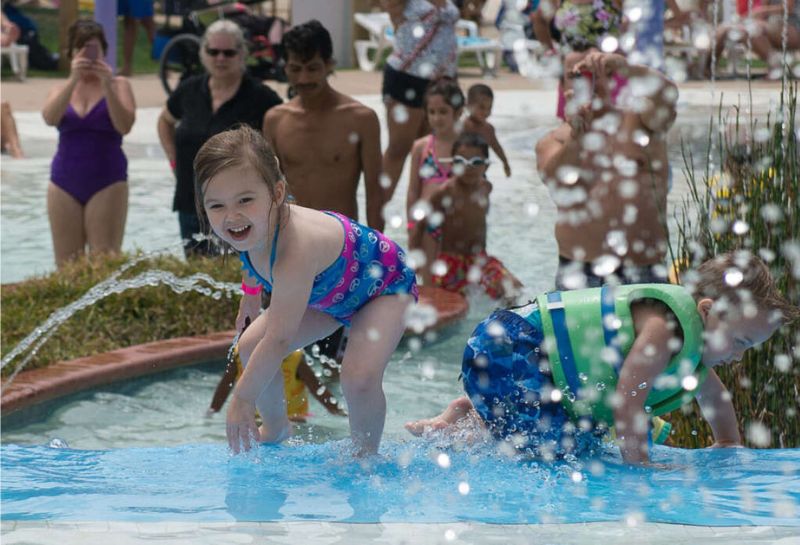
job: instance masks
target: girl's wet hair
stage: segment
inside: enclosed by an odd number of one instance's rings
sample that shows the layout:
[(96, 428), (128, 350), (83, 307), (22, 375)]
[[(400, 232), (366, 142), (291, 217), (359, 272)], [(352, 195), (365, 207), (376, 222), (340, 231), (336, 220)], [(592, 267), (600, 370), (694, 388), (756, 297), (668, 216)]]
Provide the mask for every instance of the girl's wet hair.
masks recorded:
[(463, 92), (455, 79), (448, 77), (443, 77), (429, 84), (424, 97), (424, 105), (426, 108), (429, 98), (435, 95), (442, 96), (447, 104), (448, 104), (455, 110), (461, 109), (465, 103), (465, 98)]
[(480, 149), (482, 155), (487, 159), (489, 155), (489, 146), (487, 142), (480, 134), (472, 132), (462, 132), (455, 141), (452, 148), (452, 155), (456, 155), (459, 149), (463, 147), (474, 147)]
[[(690, 286), (695, 300), (707, 298), (722, 302), (724, 307), (738, 308), (748, 303), (753, 303), (760, 309), (779, 312), (783, 323), (792, 323), (800, 318), (800, 308), (789, 301), (780, 293), (767, 265), (758, 257), (747, 251), (742, 250), (722, 254), (706, 261), (698, 267), (696, 281)], [(741, 281), (732, 286), (726, 279), (732, 271), (738, 271), (742, 276)]]
[[(272, 148), (259, 132), (248, 125), (242, 124), (232, 129), (215, 135), (208, 139), (200, 149), (194, 160), (195, 184), (195, 203), (198, 214), (207, 231), (208, 222), (204, 207), (204, 188), (207, 182), (223, 171), (236, 168), (249, 168), (256, 172), (258, 176), (267, 186), (273, 202), (278, 202), (277, 187), (280, 182), (286, 183), (285, 177), (280, 169), (279, 162)], [(278, 207), (278, 222), (282, 221), (283, 212), (286, 207), (286, 198)]]
[(75, 52), (83, 48), (86, 43), (93, 39), (97, 39), (100, 43), (103, 55), (107, 54), (108, 44), (102, 26), (98, 23), (92, 20), (86, 19), (78, 19), (68, 28), (68, 35), (67, 58), (72, 59)]

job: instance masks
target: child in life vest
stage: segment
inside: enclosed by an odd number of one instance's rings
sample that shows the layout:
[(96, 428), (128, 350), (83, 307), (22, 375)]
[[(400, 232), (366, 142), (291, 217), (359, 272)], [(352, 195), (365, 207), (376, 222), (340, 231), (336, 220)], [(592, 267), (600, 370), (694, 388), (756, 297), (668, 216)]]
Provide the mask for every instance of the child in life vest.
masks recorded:
[(578, 455), (590, 452), (600, 444), (599, 439), (613, 427), (625, 462), (642, 465), (649, 462), (648, 436), (650, 417), (667, 414), (695, 396), (713, 432), (716, 447), (741, 446), (741, 439), (730, 395), (714, 371), (715, 366), (740, 361), (744, 351), (767, 340), (781, 325), (800, 319), (800, 309), (779, 295), (765, 263), (747, 252), (735, 252), (715, 257), (698, 267), (695, 284), (686, 287), (660, 284), (643, 284), (546, 293), (524, 307), (498, 311), (478, 325), (466, 346), (461, 373), (467, 396), (453, 401), (442, 414), (432, 419), (409, 422), (405, 427), (416, 436), (429, 429), (460, 429), (464, 423), (476, 422), (512, 449), (520, 449), (550, 460), (569, 452)]
[[(252, 441), (279, 442), (291, 435), (279, 365), (291, 353), (331, 334), (343, 324), (350, 326), (350, 337), (343, 357), (341, 382), (349, 413), (351, 435), (357, 455), (376, 453), (384, 427), (386, 402), (381, 383), (386, 366), (405, 329), (406, 307), (418, 296), (414, 272), (405, 265), (405, 251), (382, 234), (337, 213), (314, 210), (287, 203), (288, 187), (273, 151), (260, 134), (247, 126), (215, 135), (206, 142), (196, 156), (194, 166), (198, 207), (217, 236), (236, 250), (249, 274), (242, 286), (247, 294), (265, 289), (272, 294), (269, 308), (257, 317), (240, 337), (238, 348), (245, 368), (233, 391), (226, 417), (226, 434), (233, 453), (250, 449)], [(257, 408), (263, 424), (257, 428), (254, 415)]]
[(485, 176), (489, 164), (488, 153), (489, 146), (480, 134), (462, 133), (455, 142), (451, 151), (453, 176), (435, 190), (429, 197), (431, 212), (418, 222), (412, 234), (410, 246), (415, 247), (426, 233), (434, 239), (436, 245), (426, 251), (426, 265), (418, 270), (425, 285), (434, 285), (450, 291), (463, 292), (471, 285), (478, 285), (491, 297), (512, 305), (522, 287), (521, 282), (496, 258), (486, 253), (487, 217), (492, 186)]

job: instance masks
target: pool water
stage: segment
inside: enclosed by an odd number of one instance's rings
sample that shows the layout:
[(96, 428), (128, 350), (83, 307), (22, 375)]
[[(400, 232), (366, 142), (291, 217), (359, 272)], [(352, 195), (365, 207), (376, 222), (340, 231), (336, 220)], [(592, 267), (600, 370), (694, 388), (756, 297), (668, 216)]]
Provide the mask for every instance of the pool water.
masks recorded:
[(346, 441), (261, 447), (248, 456), (232, 457), (220, 443), (173, 447), (84, 450), (14, 446), (2, 446), (3, 520), (178, 522), (258, 521), (263, 522), (310, 521), (365, 523), (435, 523), (463, 521), (498, 524), (576, 523), (626, 520), (633, 524), (647, 521), (712, 526), (751, 525), (800, 526), (800, 450), (705, 449), (691, 451), (661, 447), (654, 449), (654, 460), (670, 469), (643, 469), (622, 465), (614, 453), (582, 462), (546, 464), (503, 458), (490, 445), (459, 450), (438, 448), (422, 439), (384, 442), (380, 456), (364, 464), (349, 457)]

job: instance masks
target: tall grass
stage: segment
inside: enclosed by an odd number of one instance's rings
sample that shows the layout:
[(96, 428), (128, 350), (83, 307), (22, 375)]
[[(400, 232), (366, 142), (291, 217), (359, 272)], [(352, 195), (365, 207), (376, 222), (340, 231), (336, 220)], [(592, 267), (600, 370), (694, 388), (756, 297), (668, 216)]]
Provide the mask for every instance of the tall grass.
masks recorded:
[[(716, 120), (711, 120), (708, 139), (709, 152), (705, 167), (696, 173), (691, 154), (684, 152), (685, 170), (691, 191), (674, 214), (678, 229), (673, 259), (685, 278), (692, 269), (711, 256), (730, 251), (748, 250), (758, 255), (768, 264), (781, 292), (796, 304), (800, 301), (800, 159), (796, 117), (798, 88), (796, 83), (782, 89), (779, 109), (764, 119), (743, 118), (739, 109), (723, 113), (721, 108)], [(732, 396), (747, 446), (780, 448), (800, 446), (800, 323), (784, 327), (766, 343), (746, 353), (740, 364), (715, 368)], [(713, 441), (710, 428), (698, 415), (696, 403), (673, 419), (673, 444), (692, 447), (709, 446)], [(713, 164), (722, 165), (722, 175), (714, 175)]]

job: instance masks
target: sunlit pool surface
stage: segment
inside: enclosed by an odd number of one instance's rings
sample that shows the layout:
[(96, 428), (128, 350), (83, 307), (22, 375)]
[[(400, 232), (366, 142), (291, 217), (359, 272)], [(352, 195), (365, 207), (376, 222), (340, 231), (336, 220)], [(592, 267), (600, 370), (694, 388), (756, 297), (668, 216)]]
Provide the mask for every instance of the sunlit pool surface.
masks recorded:
[(667, 469), (634, 469), (621, 464), (617, 450), (611, 448), (602, 458), (549, 464), (509, 458), (490, 443), (454, 448), (437, 435), (417, 440), (401, 428), (406, 419), (430, 416), (460, 391), (457, 378), (462, 341), (475, 316), (489, 307), (484, 300), (463, 323), (444, 331), (436, 342), (414, 351), (405, 343), (397, 350), (384, 379), (388, 408), (385, 437), (379, 457), (365, 466), (350, 457), (347, 420), (329, 415), (312, 400), (310, 422), (295, 427), (295, 438), (282, 446), (262, 446), (252, 455), (232, 458), (225, 445), (223, 417), (204, 414), (221, 372), (222, 363), (185, 368), (79, 394), (44, 407), (44, 416), (34, 409), (4, 420), (2, 436), (2, 490), (4, 520), (183, 521), (315, 521), (365, 523), (438, 523), (464, 521), (503, 524), (562, 523), (617, 521), (674, 523), (710, 526), (768, 525), (800, 526), (800, 449), (774, 450), (726, 449), (685, 450), (662, 447), (654, 449), (654, 460)]
[(800, 525), (796, 506), (800, 500), (800, 456), (793, 450), (688, 450), (657, 448), (653, 459), (673, 469), (631, 469), (612, 457), (569, 464), (542, 464), (503, 459), (490, 447), (454, 451), (438, 449), (423, 440), (403, 442), (385, 442), (380, 456), (365, 466), (349, 457), (346, 441), (261, 447), (250, 456), (231, 457), (221, 444), (213, 444), (133, 449), (77, 450), (40, 447), (3, 446), (2, 455), (4, 520), (187, 521), (291, 521), (436, 523), (462, 521), (509, 524), (597, 522), (627, 519), (695, 525)]

